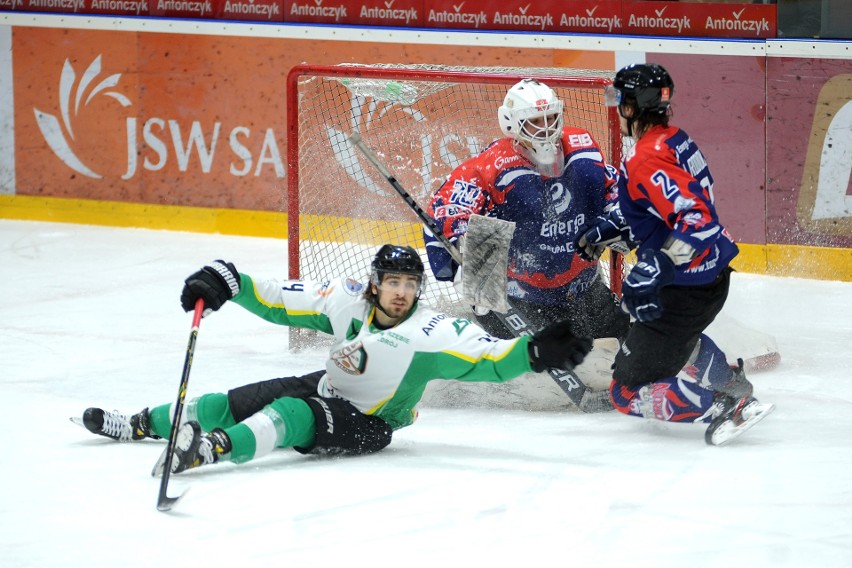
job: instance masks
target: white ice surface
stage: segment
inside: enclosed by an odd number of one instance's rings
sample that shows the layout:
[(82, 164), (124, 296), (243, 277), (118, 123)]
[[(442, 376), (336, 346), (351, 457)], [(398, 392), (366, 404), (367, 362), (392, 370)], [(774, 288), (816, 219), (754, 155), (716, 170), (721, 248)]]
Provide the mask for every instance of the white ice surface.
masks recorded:
[[(283, 449), (249, 464), (213, 466), (172, 478), (170, 494), (192, 488), (171, 514), (155, 510), (159, 481), (149, 476), (163, 443), (117, 444), (90, 434), (67, 420), (91, 405), (131, 412), (176, 398), (191, 322), (177, 304), (183, 278), (208, 261), (223, 257), (254, 276), (286, 276), (285, 243), (276, 240), (0, 220), (0, 475), (0, 567), (93, 567), (344, 566), (568, 566), (681, 567), (685, 566), (850, 567), (852, 559), (852, 284), (735, 274), (728, 307), (742, 321), (776, 337), (783, 359), (777, 370), (751, 375), (759, 398), (778, 404), (776, 412), (729, 447), (707, 447), (702, 426), (655, 423), (613, 413), (585, 415), (575, 411), (535, 412), (499, 409), (423, 408), (418, 423), (396, 433), (392, 445), (376, 456), (324, 460)], [(189, 385), (189, 397), (267, 378), (299, 374), (319, 368), (324, 354), (316, 350), (289, 353), (286, 332), (231, 304), (202, 322)]]

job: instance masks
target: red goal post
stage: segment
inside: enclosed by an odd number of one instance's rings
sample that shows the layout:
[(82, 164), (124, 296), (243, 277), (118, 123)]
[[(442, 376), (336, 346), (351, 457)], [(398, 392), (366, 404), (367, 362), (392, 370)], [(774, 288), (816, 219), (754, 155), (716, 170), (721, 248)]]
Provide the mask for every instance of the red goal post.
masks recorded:
[[(341, 275), (367, 281), (370, 261), (377, 247), (388, 242), (416, 247), (426, 263), (421, 224), (405, 202), (347, 140), (356, 130), (418, 204), (426, 210), (429, 199), (453, 168), (501, 136), (496, 114), (508, 88), (522, 78), (535, 77), (550, 86), (565, 103), (565, 123), (588, 129), (599, 143), (609, 164), (620, 163), (622, 144), (616, 111), (604, 105), (604, 90), (611, 82), (612, 72), (556, 68), (468, 68), (431, 65), (344, 65), (330, 66), (298, 65), (289, 72), (287, 85), (288, 241), (289, 278), (323, 280)], [(460, 299), (451, 285), (430, 279), (424, 297), (434, 306), (459, 312)], [(620, 259), (616, 259), (616, 270), (609, 270), (608, 261), (601, 262), (604, 275), (616, 290), (620, 289), (621, 273)]]

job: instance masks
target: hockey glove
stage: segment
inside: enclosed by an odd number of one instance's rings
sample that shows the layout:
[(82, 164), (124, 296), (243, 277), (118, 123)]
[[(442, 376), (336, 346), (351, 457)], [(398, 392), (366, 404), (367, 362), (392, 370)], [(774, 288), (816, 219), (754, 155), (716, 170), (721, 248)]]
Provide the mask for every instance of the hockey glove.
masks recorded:
[(639, 257), (639, 261), (632, 269), (623, 283), (622, 290), (622, 307), (633, 317), (642, 322), (648, 322), (660, 318), (662, 314), (662, 305), (660, 299), (661, 288), (669, 284), (674, 280), (675, 268), (671, 259), (662, 251), (644, 250)]
[(592, 347), (592, 339), (585, 337), (576, 337), (570, 330), (571, 324), (567, 321), (561, 321), (550, 325), (533, 335), (528, 347), (529, 356), (533, 370), (537, 372), (542, 372), (549, 368), (559, 369), (570, 371), (582, 362)]
[(186, 312), (193, 311), (198, 298), (203, 298), (205, 306), (204, 315), (217, 310), (228, 300), (236, 296), (240, 289), (240, 276), (233, 264), (222, 260), (217, 260), (204, 267), (187, 278), (181, 296), (181, 305)]
[(608, 245), (623, 254), (628, 253), (633, 246), (630, 240), (630, 232), (618, 207), (614, 207), (608, 213), (597, 217), (581, 229), (574, 241), (574, 250), (585, 260), (591, 262), (597, 260)]

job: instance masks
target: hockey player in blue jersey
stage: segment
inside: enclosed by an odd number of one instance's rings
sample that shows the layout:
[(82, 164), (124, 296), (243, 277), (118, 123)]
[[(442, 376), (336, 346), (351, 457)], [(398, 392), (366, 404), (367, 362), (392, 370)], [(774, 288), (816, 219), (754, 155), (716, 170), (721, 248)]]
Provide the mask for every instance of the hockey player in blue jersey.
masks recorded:
[(738, 248), (718, 218), (714, 203), (713, 179), (703, 154), (686, 132), (669, 124), (670, 106), (675, 86), (666, 69), (654, 64), (634, 64), (619, 70), (609, 93), (610, 104), (618, 107), (623, 134), (637, 141), (623, 161), (618, 182), (618, 209), (591, 222), (574, 242), (578, 253), (591, 260), (600, 254), (604, 246), (625, 239), (637, 245), (638, 261), (622, 283), (623, 307), (636, 319), (616, 356), (611, 393), (615, 408), (624, 414), (677, 422), (709, 422), (705, 441), (719, 446), (732, 440), (768, 414), (775, 406), (758, 402), (741, 366), (731, 369), (723, 352), (703, 332), (720, 312), (726, 300), (730, 282), (730, 262), (738, 253)]
[[(597, 260), (584, 260), (574, 253), (573, 242), (579, 229), (606, 211), (617, 176), (615, 170), (606, 164), (601, 149), (588, 131), (563, 124), (563, 103), (549, 87), (534, 79), (525, 79), (511, 87), (496, 115), (505, 137), (494, 142), (482, 152), (456, 167), (431, 199), (428, 212), (446, 237), (455, 244), (466, 233), (469, 217), (474, 214), (499, 218), (517, 224), (509, 249), (508, 300), (537, 330), (554, 321), (568, 320), (575, 334), (597, 338), (609, 337), (622, 338), (627, 332), (629, 318), (618, 308), (618, 300), (598, 274)], [(437, 279), (451, 281), (458, 276), (458, 267), (438, 240), (427, 232), (425, 238), (430, 265)], [(512, 337), (512, 331), (493, 313), (477, 313), (477, 320), (489, 333), (501, 337)]]

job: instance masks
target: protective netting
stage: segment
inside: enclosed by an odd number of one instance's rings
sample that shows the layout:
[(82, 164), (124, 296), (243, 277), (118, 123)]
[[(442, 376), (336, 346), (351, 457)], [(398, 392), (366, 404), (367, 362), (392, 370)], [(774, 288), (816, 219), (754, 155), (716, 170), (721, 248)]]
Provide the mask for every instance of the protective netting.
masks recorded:
[[(296, 92), (288, 92), (292, 105), (288, 120), (291, 130), (290, 144), (298, 145), (297, 162), (291, 169), (290, 219), (292, 223), (297, 206), (300, 237), (291, 243), (291, 262), (297, 257), (300, 278), (323, 279), (344, 275), (366, 281), (372, 256), (380, 244), (391, 243), (415, 246), (426, 261), (421, 225), (406, 203), (347, 139), (356, 130), (416, 202), (425, 210), (431, 194), (439, 187), (451, 170), (501, 136), (496, 114), (510, 85), (525, 77), (539, 77), (565, 102), (565, 123), (589, 129), (611, 161), (621, 152), (616, 126), (604, 103), (604, 89), (611, 77), (611, 72), (572, 69), (478, 68), (425, 65), (346, 65), (330, 67), (306, 67), (297, 71)], [(439, 283), (430, 275), (425, 297), (433, 306), (459, 313), (462, 308), (457, 293), (449, 284)]]
[[(424, 98), (453, 87), (458, 83), (439, 81), (420, 81), (387, 79), (367, 76), (363, 77), (342, 77), (338, 79), (355, 95), (391, 103), (396, 103), (409, 106)], [(614, 73), (597, 70), (554, 68), (480, 67), (421, 64), (402, 65), (398, 64), (377, 64), (373, 65), (353, 64), (342, 64), (338, 67), (346, 67), (358, 70), (383, 69), (398, 69), (406, 72), (431, 71), (458, 73), (475, 73), (519, 77), (565, 77), (578, 78), (582, 77), (609, 80), (613, 79)]]

